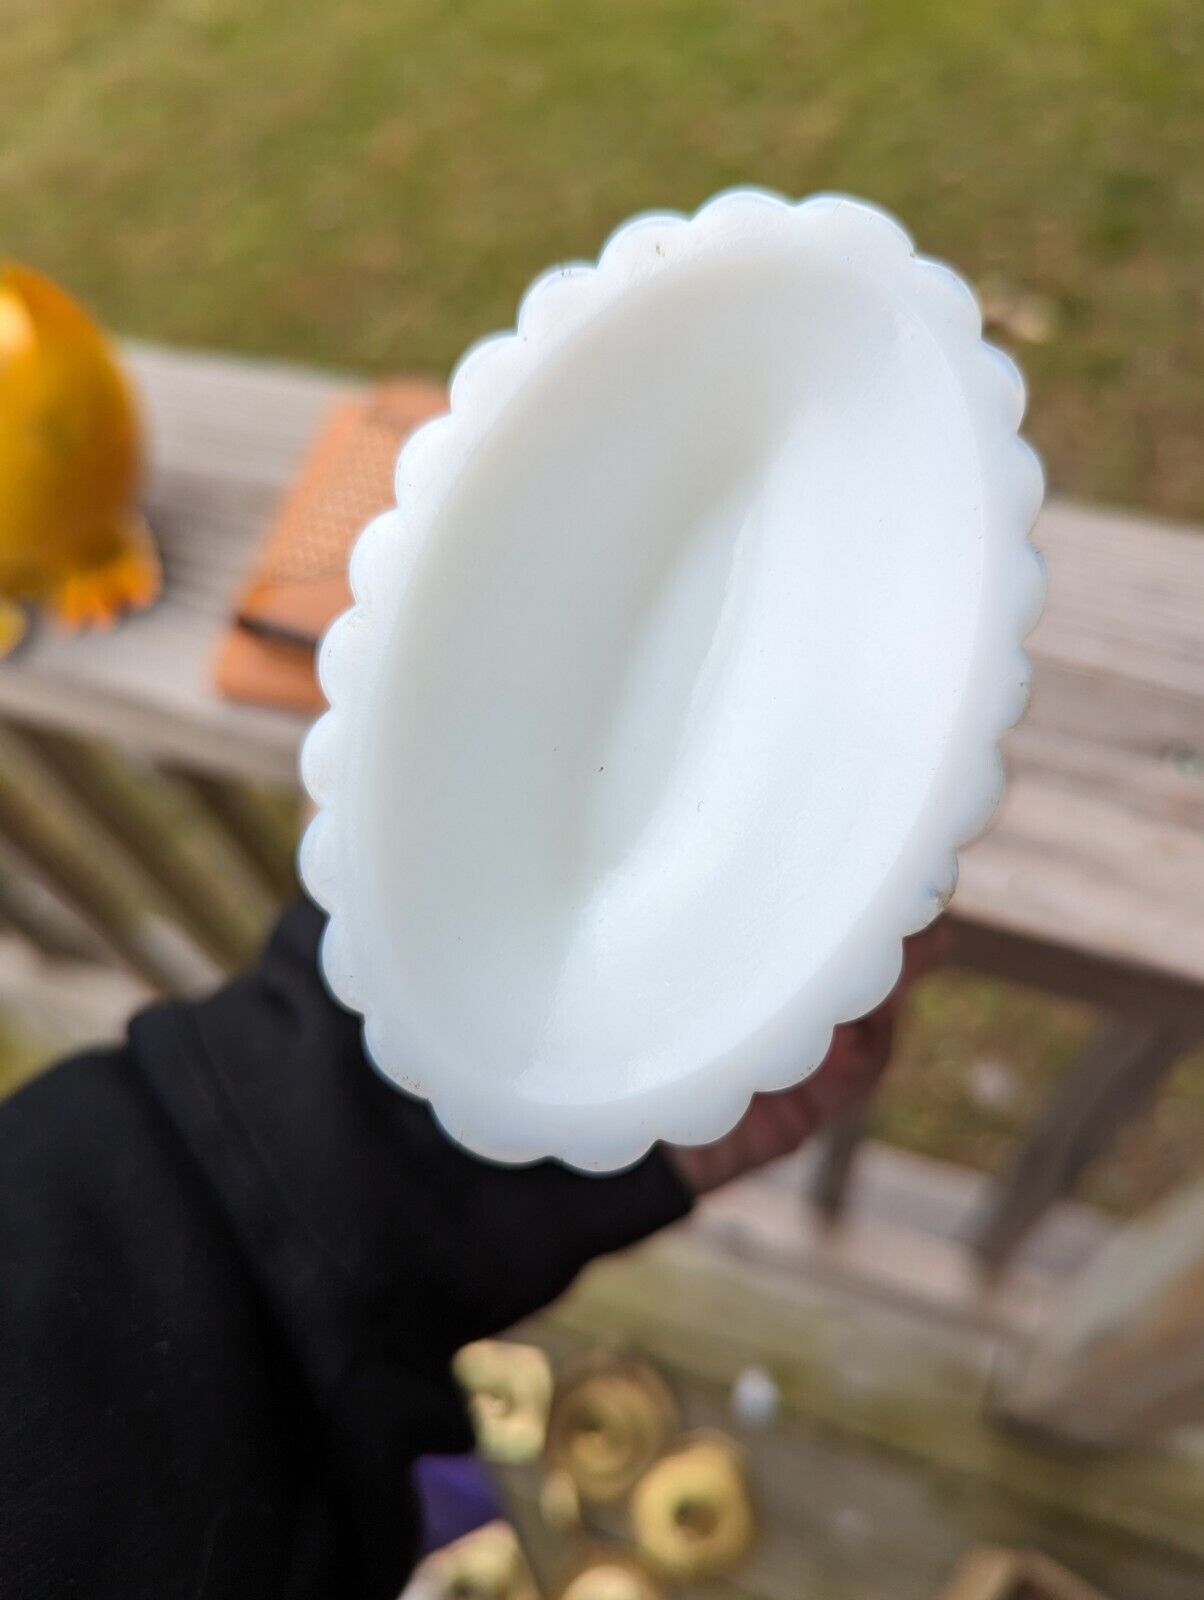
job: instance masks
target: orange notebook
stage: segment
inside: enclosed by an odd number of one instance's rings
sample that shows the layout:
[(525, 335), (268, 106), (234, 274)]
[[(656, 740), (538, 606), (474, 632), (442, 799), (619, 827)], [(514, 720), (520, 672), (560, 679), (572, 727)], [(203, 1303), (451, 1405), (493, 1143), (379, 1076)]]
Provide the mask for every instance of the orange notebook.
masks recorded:
[(254, 568), (239, 596), (233, 621), (219, 648), (213, 673), (218, 691), (231, 698), (302, 711), (318, 710), (324, 704), (314, 673), (314, 648), (325, 626), (351, 602), (346, 573), (349, 552), (356, 536), (371, 518), (394, 502), (393, 473), (401, 442), (420, 423), (446, 409), (446, 391), (441, 385), (397, 381), (335, 404), (321, 428), (256, 557)]

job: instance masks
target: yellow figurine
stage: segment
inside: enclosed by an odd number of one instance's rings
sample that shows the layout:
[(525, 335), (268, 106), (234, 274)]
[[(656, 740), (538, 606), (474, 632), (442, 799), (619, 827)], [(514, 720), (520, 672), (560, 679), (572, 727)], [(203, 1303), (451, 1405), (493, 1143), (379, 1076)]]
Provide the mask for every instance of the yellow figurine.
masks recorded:
[(106, 338), (79, 305), (48, 280), (23, 266), (0, 264), (0, 657), (13, 648), (26, 630), (22, 603), (39, 602), (64, 626), (109, 625), (122, 608), (147, 605), (158, 593), (161, 576), (154, 543), (135, 502), (141, 475), (141, 437), (133, 396)]

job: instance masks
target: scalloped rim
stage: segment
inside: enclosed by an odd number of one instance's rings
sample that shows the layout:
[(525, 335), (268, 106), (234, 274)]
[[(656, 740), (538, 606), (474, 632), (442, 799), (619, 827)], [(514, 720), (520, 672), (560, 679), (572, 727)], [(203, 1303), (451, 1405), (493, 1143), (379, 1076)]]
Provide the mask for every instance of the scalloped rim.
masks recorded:
[[(944, 264), (918, 255), (906, 231), (881, 209), (846, 196), (821, 194), (796, 203), (764, 190), (742, 188), (719, 194), (689, 218), (677, 213), (639, 214), (611, 235), (595, 264), (569, 263), (537, 277), (520, 304), (515, 330), (471, 345), (451, 377), (449, 412), (415, 431), (400, 453), (396, 476), (398, 507), (368, 524), (350, 558), (354, 605), (331, 625), (319, 649), (319, 678), (330, 708), (312, 727), (301, 752), (302, 780), (317, 808), (298, 852), (301, 881), (330, 917), (320, 948), (324, 978), (338, 1001), (363, 1015), (366, 1053), (377, 1069), (395, 1085), (425, 1100), (450, 1136), (481, 1156), (512, 1164), (553, 1157), (586, 1171), (616, 1170), (634, 1163), (657, 1141), (699, 1145), (721, 1137), (738, 1122), (754, 1093), (781, 1089), (806, 1077), (826, 1055), (832, 1028), (816, 1029), (800, 994), (742, 1046), (683, 1079), (615, 1103), (585, 1107), (528, 1105), (479, 1078), (423, 1082), (402, 1041), (383, 1039), (381, 1021), (359, 985), (351, 916), (340, 894), (346, 848), (337, 801), (339, 774), (388, 634), (386, 596), (397, 597), (468, 456), (516, 389), (562, 342), (632, 284), (706, 252), (792, 229), (801, 246), (830, 251), (855, 270), (872, 267), (920, 312), (955, 370), (971, 411), (986, 494), (987, 581), (1012, 602), (984, 614), (965, 714), (980, 723), (969, 768), (943, 774), (934, 803), (945, 807), (947, 845), (918, 861), (905, 851), (882, 890), (880, 932), (869, 948), (860, 927), (811, 982), (830, 986), (834, 1024), (860, 1016), (884, 999), (900, 974), (903, 937), (930, 923), (954, 893), (957, 850), (988, 825), (1003, 787), (999, 741), (1026, 709), (1031, 674), (1021, 643), (1039, 615), (1044, 595), (1044, 565), (1028, 538), (1044, 495), (1040, 464), (1017, 432), (1025, 408), (1024, 382), (1012, 359), (982, 340), (979, 304), (967, 284)], [(514, 1124), (521, 1103), (522, 1134), (502, 1140), (498, 1129)]]

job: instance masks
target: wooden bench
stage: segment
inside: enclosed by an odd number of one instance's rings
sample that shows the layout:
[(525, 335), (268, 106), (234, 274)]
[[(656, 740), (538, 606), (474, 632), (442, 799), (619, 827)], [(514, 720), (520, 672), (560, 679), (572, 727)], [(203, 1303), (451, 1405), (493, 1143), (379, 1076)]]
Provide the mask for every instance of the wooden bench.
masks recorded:
[[(1064, 1466), (992, 1431), (983, 1407), (1002, 1362), (1016, 1366), (1015, 1411), (1034, 1423), (1095, 1417), (1117, 1436), (1193, 1393), (1202, 1355), (1192, 1319), (1163, 1316), (1167, 1306), (1200, 1306), (1198, 1252), (1183, 1251), (1181, 1217), (1199, 1215), (1190, 1195), (1160, 1231), (1159, 1274), (1146, 1299), (1160, 1319), (1154, 1343), (1139, 1295), (1108, 1327), (1104, 1345), (1092, 1333), (1106, 1261), (1028, 1347), (1058, 1274), (1033, 1275), (1034, 1255), (1003, 1281), (987, 1280), (947, 1234), (956, 1212), (986, 1263), (1009, 1261), (1031, 1226), (1204, 1028), (1204, 537), (1190, 529), (1053, 501), (1036, 531), (1051, 577), (1048, 609), (1031, 643), (1037, 682), (1031, 716), (1007, 742), (1008, 792), (993, 831), (966, 851), (951, 917), (955, 958), (966, 966), (1100, 1005), (1112, 1018), (1030, 1132), (1012, 1170), (994, 1190), (965, 1174), (966, 1206), (910, 1176), (915, 1158), (901, 1158), (864, 1185), (885, 1225), (868, 1227), (856, 1206), (834, 1229), (798, 1213), (803, 1182), (839, 1216), (862, 1123), (854, 1116), (818, 1155), (713, 1198), (687, 1233), (592, 1272), (552, 1325), (574, 1340), (604, 1333), (638, 1341), (672, 1368), (708, 1419), (733, 1361), (764, 1360), (792, 1376), (791, 1413), (843, 1428), (886, 1454), (869, 1474), (857, 1465), (858, 1492), (914, 1450), (945, 1471), (983, 1475), (1060, 1517), (1106, 1525), (1204, 1561), (1183, 1506), (1204, 1480), (1177, 1455), (1105, 1468)], [(92, 758), (90, 741), (102, 740), (182, 784), (248, 867), (246, 887), (266, 906), (285, 889), (286, 861), (246, 783), (293, 787), (302, 718), (225, 703), (209, 690), (211, 658), (253, 546), (329, 404), (351, 381), (282, 367), (138, 347), (129, 354), (149, 415), (154, 454), (148, 512), (163, 549), (168, 590), (161, 605), (112, 632), (68, 640), (45, 629), (0, 671), (1, 731), (95, 831), (106, 853), (141, 875), (211, 970), (236, 964), (247, 947), (201, 872), (130, 807), (135, 796)], [(50, 849), (37, 816), (7, 789), (0, 747), (0, 921), (54, 954), (63, 1003), (85, 991), (70, 974), (100, 946), (130, 973), (111, 992), (115, 1014), (138, 992), (196, 982), (198, 964), (122, 921), (119, 895)], [(1152, 1349), (1166, 1380), (1136, 1408), (1096, 1404), (1101, 1382), (1117, 1395)], [(77, 921), (46, 921), (37, 897), (7, 896), (13, 869), (26, 869)], [(877, 1384), (901, 1385), (892, 1407), (881, 1407), (843, 1355), (862, 1340)], [(817, 1458), (810, 1491), (828, 1522), (826, 1456), (799, 1422), (798, 1460)], [(942, 1225), (909, 1247), (902, 1237), (907, 1214), (940, 1213)], [(851, 1282), (876, 1279), (860, 1310), (840, 1309)], [(923, 1327), (899, 1319), (926, 1294), (931, 1298)], [(744, 1311), (735, 1330), (721, 1312), (736, 1296)], [(787, 1575), (802, 1557), (792, 1544), (779, 1558)], [(938, 1534), (960, 1549), (961, 1527)], [(892, 1476), (883, 1504), (904, 1492)]]
[[(1204, 1027), (1204, 539), (1195, 530), (1053, 500), (1035, 533), (1049, 571), (1049, 604), (1033, 639), (1035, 693), (1029, 717), (1007, 743), (1008, 789), (995, 827), (965, 853), (952, 915), (955, 960), (980, 970), (1098, 1004), (1114, 1017), (1038, 1125), (975, 1231), (983, 1258), (999, 1262)], [(168, 595), (158, 607), (110, 634), (68, 640), (47, 630), (0, 672), (0, 713), (15, 722), (96, 737), (213, 778), (292, 783), (303, 721), (295, 716), (225, 703), (210, 690), (210, 661), (250, 551), (324, 412), (350, 381), (291, 368), (138, 347), (129, 353), (149, 414), (154, 457), (148, 509), (164, 552)], [(820, 1181), (829, 1206), (838, 1205), (858, 1129), (847, 1126)], [(211, 807), (229, 792), (198, 779)]]

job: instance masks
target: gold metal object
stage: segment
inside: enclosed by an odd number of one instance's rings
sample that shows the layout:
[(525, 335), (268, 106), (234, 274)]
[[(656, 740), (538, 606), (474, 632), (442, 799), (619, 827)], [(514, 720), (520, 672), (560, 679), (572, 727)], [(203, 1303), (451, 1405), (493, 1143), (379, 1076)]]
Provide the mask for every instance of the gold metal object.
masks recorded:
[(582, 1519), (580, 1497), (577, 1487), (572, 1478), (563, 1468), (554, 1468), (545, 1475), (540, 1486), (538, 1500), (541, 1517), (546, 1526), (558, 1532), (567, 1532), (580, 1527)]
[(428, 1592), (432, 1589), (437, 1600), (539, 1600), (537, 1589), (515, 1533), (508, 1523), (499, 1520), (479, 1528), (429, 1557), (420, 1568), (421, 1588)]
[(635, 1557), (625, 1552), (599, 1549), (577, 1564), (568, 1576), (553, 1592), (553, 1600), (664, 1600), (664, 1591), (660, 1584)]
[(633, 1357), (603, 1356), (593, 1359), (558, 1385), (548, 1428), (547, 1452), (551, 1464), (567, 1472), (585, 1501), (608, 1502), (621, 1498), (664, 1447), (676, 1424), (676, 1407), (666, 1384), (648, 1364)]
[(136, 504), (143, 469), (141, 428), (133, 395), (113, 348), (89, 315), (59, 287), (30, 269), (0, 262), (0, 655), (18, 641), (24, 628), (23, 605), (40, 603), (65, 626), (108, 625), (122, 608), (147, 605), (159, 591), (158, 555)]
[(500, 1340), (480, 1340), (463, 1347), (453, 1360), (453, 1373), (467, 1394), (481, 1456), (496, 1463), (512, 1465), (536, 1460), (543, 1451), (553, 1390), (552, 1370), (546, 1354), (535, 1346)]
[(631, 1515), (637, 1548), (659, 1572), (670, 1578), (693, 1579), (717, 1576), (736, 1567), (749, 1551), (755, 1535), (755, 1521), (743, 1455), (733, 1441), (718, 1433), (699, 1433), (654, 1463), (636, 1485), (631, 1498)]

